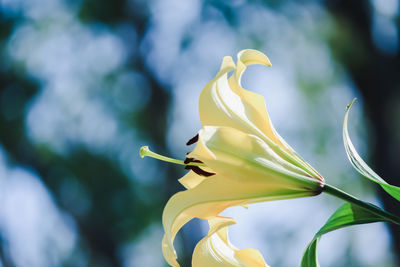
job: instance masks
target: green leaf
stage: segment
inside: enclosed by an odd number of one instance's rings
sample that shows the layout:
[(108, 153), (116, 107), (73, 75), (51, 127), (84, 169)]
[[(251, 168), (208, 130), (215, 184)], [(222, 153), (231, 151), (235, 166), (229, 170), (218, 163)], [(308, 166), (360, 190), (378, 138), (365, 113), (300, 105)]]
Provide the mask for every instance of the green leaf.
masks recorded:
[(343, 129), (343, 137), (346, 153), (351, 163), (356, 170), (362, 175), (372, 181), (379, 184), (387, 193), (399, 201), (400, 201), (400, 187), (394, 186), (389, 184), (384, 180), (370, 168), (360, 156), (357, 152), (349, 136), (348, 129), (348, 117), (349, 111), (351, 107), (355, 100), (354, 98), (351, 103), (347, 107), (344, 120)]
[(315, 267), (320, 266), (318, 261), (317, 250), (317, 245), (319, 241), (320, 238), (318, 237), (319, 238), (314, 238), (307, 247), (304, 253), (303, 254), (302, 262), (301, 263), (301, 267)]
[(317, 246), (320, 239), (322, 235), (335, 230), (349, 226), (369, 223), (383, 221), (390, 221), (382, 216), (376, 214), (368, 210), (351, 203), (345, 203), (329, 218), (325, 224), (317, 233), (304, 252), (301, 264), (301, 267), (317, 267), (319, 266), (317, 254)]

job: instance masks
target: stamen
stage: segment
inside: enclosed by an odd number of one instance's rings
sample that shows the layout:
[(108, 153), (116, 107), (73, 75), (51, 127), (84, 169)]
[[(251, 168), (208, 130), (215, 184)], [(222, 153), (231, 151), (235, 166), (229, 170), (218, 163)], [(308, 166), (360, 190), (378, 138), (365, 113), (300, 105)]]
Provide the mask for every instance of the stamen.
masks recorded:
[(186, 158), (184, 162), (186, 164), (190, 163), (191, 162), (204, 163), (202, 161), (192, 158)]
[(197, 133), (196, 136), (195, 136), (189, 140), (186, 144), (187, 146), (188, 144), (188, 146), (193, 144), (197, 142), (199, 137), (199, 136)]
[(189, 166), (207, 166), (203, 163), (202, 163), (195, 161), (191, 161), (187, 163), (184, 162), (184, 161), (160, 155), (156, 153), (151, 151), (148, 146), (144, 146), (140, 148), (140, 154), (141, 158), (148, 156), (149, 157), (155, 158), (159, 160), (176, 164), (184, 165)]
[(208, 177), (216, 174), (214, 173), (213, 173), (205, 171), (199, 167), (197, 166), (187, 165), (184, 169), (191, 170), (197, 174), (203, 176)]

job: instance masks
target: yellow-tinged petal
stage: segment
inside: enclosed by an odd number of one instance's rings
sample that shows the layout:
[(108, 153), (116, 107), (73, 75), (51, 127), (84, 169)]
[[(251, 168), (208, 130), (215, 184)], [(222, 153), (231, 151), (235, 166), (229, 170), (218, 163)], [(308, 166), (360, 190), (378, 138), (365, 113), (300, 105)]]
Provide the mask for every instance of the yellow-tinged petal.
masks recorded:
[(313, 195), (314, 193), (308, 190), (292, 189), (289, 190), (276, 185), (272, 186), (267, 179), (254, 179), (250, 182), (244, 180), (232, 179), (217, 174), (207, 178), (193, 188), (185, 191), (179, 192), (172, 196), (166, 205), (163, 214), (163, 223), (165, 234), (162, 245), (164, 255), (168, 263), (173, 266), (178, 266), (176, 262), (177, 256), (174, 249), (173, 244), (176, 235), (183, 225), (195, 217), (202, 219), (210, 219), (215, 217), (228, 207), (263, 201), (293, 198)]
[[(252, 105), (247, 106), (242, 101), (239, 95), (232, 91), (229, 85), (227, 72), (222, 74), (222, 76), (220, 71), (214, 79), (205, 86), (200, 95), (199, 104), (199, 112), (202, 125), (227, 126), (249, 132), (256, 130), (257, 127), (253, 124), (254, 118), (250, 117), (254, 114)], [(221, 65), (225, 65), (224, 61)], [(235, 69), (233, 68), (229, 70)]]
[(265, 262), (265, 261), (262, 255), (258, 250), (250, 248), (246, 248), (248, 249), (237, 250), (236, 252), (236, 256), (239, 261), (245, 266), (252, 266), (256, 267), (260, 266), (268, 266)]
[[(202, 177), (190, 172), (179, 180), (188, 190), (175, 194), (168, 202), (163, 213), (163, 223), (165, 234), (162, 245), (164, 255), (169, 264), (173, 266), (178, 266), (176, 260), (177, 256), (173, 246), (173, 242), (177, 233), (181, 227), (193, 218), (208, 219), (214, 218), (228, 207), (263, 201), (318, 195), (321, 189), (321, 182), (316, 178), (311, 176), (306, 172), (282, 158), (265, 142), (257, 136), (245, 133), (234, 128), (224, 127), (207, 126), (200, 130), (196, 148), (188, 155), (204, 162), (208, 171), (217, 173), (210, 177)], [(239, 255), (247, 255), (254, 252), (250, 250)], [(252, 260), (259, 258), (252, 254)]]
[(295, 191), (307, 191), (311, 194), (320, 194), (321, 184), (317, 177), (312, 177), (308, 173), (280, 157), (270, 146), (257, 136), (248, 134), (233, 128), (225, 127), (205, 126), (199, 133), (199, 138), (197, 146), (189, 155), (202, 161), (217, 174), (234, 179), (246, 184), (257, 183), (262, 183), (268, 186), (271, 191), (287, 191), (291, 194)]
[(243, 103), (247, 108), (248, 116), (257, 128), (261, 130), (262, 132), (282, 149), (289, 151), (285, 145), (281, 143), (274, 130), (274, 128), (268, 114), (264, 97), (256, 93), (244, 89), (241, 85), (241, 78), (243, 73), (248, 65), (257, 64), (272, 66), (266, 55), (257, 50), (247, 49), (238, 53), (238, 59), (237, 66), (234, 73), (229, 79), (229, 86), (241, 99)]
[(224, 218), (219, 217), (209, 220), (210, 229), (208, 235), (204, 238), (197, 244), (193, 253), (192, 262), (192, 267), (203, 267), (201, 266), (213, 267), (224, 266), (229, 267), (240, 266), (239, 263), (235, 257), (235, 251), (230, 245), (228, 240), (227, 227), (235, 223), (235, 221), (229, 218), (224, 219)]
[[(200, 174), (205, 173), (208, 177), (200, 176), (191, 171), (178, 181), (188, 189), (172, 196), (165, 207), (162, 220), (165, 233), (162, 243), (163, 256), (171, 266), (179, 266), (173, 244), (176, 235), (183, 225), (195, 217), (209, 220), (210, 230), (208, 234), (196, 247), (193, 257), (193, 266), (267, 266), (259, 251), (252, 249), (237, 249), (228, 241), (227, 226), (234, 223), (234, 219), (217, 216), (226, 208), (239, 205), (246, 207), (249, 203), (264, 201), (319, 195), (325, 180), (285, 142), (276, 131), (269, 118), (264, 99), (261, 95), (243, 89), (240, 83), (242, 75), (248, 65), (255, 64), (272, 66), (267, 56), (256, 50), (244, 50), (239, 53), (236, 67), (231, 57), (224, 57), (220, 70), (214, 79), (209, 82), (201, 92), (199, 103), (199, 111), (203, 129), (199, 131), (196, 148), (187, 156), (201, 161), (191, 169)], [(229, 71), (233, 71), (232, 75), (228, 77)], [(189, 143), (195, 143), (194, 139)]]
[[(256, 50), (247, 49), (239, 52), (236, 69), (231, 61), (229, 65), (225, 57), (221, 67), (221, 70), (214, 79), (205, 86), (201, 93), (199, 101), (199, 109), (200, 119), (203, 126), (225, 126), (235, 128), (241, 131), (259, 136), (263, 140), (270, 145), (272, 149), (283, 157), (288, 161), (314, 176), (320, 175), (315, 170), (300, 157), (293, 150), (276, 132), (269, 118), (264, 99), (261, 95), (246, 90), (241, 87), (240, 82), (241, 76), (247, 65), (256, 64), (271, 65), (269, 59), (262, 53)], [(228, 80), (228, 71), (234, 70), (233, 74)], [(320, 177), (321, 181), (324, 178)]]
[(255, 64), (260, 64), (269, 66), (273, 66), (272, 65), (268, 57), (263, 53), (257, 50), (251, 49), (245, 49), (241, 51), (240, 51), (237, 56), (238, 57), (238, 61), (246, 66), (248, 65)]
[[(238, 53), (238, 62), (234, 73), (228, 81), (227, 75), (217, 75), (203, 90), (200, 96), (199, 103), (199, 107), (200, 119), (203, 125), (209, 125), (228, 126), (249, 131), (252, 126), (259, 126), (261, 130), (268, 126), (269, 120), (264, 120), (268, 118), (266, 110), (264, 98), (260, 95), (243, 89), (240, 85), (241, 76), (247, 65), (255, 64), (259, 64), (271, 66), (269, 59), (262, 53), (256, 50), (247, 49)], [(270, 135), (267, 134), (268, 137), (273, 138), (273, 134), (270, 130)], [(209, 107), (213, 108), (215, 112), (209, 112)], [(235, 121), (226, 121), (227, 118), (233, 119)], [(233, 85), (231, 88), (231, 82)]]
[(224, 267), (228, 266), (239, 267), (263, 267), (267, 266), (261, 254), (256, 249), (244, 249), (242, 250), (238, 249), (230, 243), (228, 236), (227, 227), (235, 222), (231, 218), (217, 217), (216, 218), (209, 220), (210, 229), (208, 235), (199, 242), (196, 247), (193, 254), (192, 263), (192, 267), (201, 267), (205, 266), (210, 267)]
[[(163, 223), (165, 234), (162, 246), (164, 256), (169, 264), (173, 266), (177, 266), (176, 259), (177, 257), (173, 246), (173, 242), (177, 233), (184, 224), (196, 217), (203, 219), (208, 219), (216, 216), (225, 209), (230, 206), (238, 205), (245, 202), (245, 200), (237, 200), (233, 199), (237, 196), (238, 188), (232, 188), (223, 192), (225, 186), (230, 186), (225, 183), (230, 179), (219, 179), (218, 174), (209, 178), (205, 178), (201, 183), (197, 184), (194, 188), (179, 192), (172, 196), (165, 206), (163, 214)], [(221, 199), (221, 192), (226, 197)]]
[(198, 175), (195, 173), (191, 171), (190, 170), (187, 174), (178, 180), (186, 189), (190, 189), (195, 187), (199, 184), (206, 179), (206, 177)]

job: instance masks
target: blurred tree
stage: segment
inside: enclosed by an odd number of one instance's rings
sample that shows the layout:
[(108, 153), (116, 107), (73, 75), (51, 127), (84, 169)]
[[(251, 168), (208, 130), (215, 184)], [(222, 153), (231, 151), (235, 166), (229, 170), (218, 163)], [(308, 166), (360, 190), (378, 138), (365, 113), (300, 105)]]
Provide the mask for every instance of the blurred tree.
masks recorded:
[[(373, 168), (390, 184), (400, 185), (400, 166), (398, 161), (400, 148), (399, 119), (400, 91), (400, 55), (398, 49), (393, 53), (381, 50), (374, 41), (373, 30), (374, 10), (369, 1), (326, 1), (327, 5), (334, 17), (337, 25), (336, 35), (331, 37), (330, 43), (332, 51), (339, 61), (343, 63), (348, 70), (355, 84), (362, 94), (367, 115), (371, 123), (372, 141), (369, 149)], [(386, 209), (400, 215), (400, 207), (397, 202), (388, 195), (379, 186), (379, 194)], [(394, 224), (390, 224), (397, 262), (400, 262), (400, 228)], [(398, 32), (399, 26), (398, 17), (394, 20)], [(398, 15), (398, 10), (393, 11)]]
[[(21, 65), (13, 65), (7, 60), (0, 60), (0, 141), (8, 153), (12, 163), (29, 167), (36, 170), (54, 196), (59, 208), (71, 214), (77, 222), (81, 249), (86, 251), (89, 266), (122, 266), (118, 249), (125, 243), (133, 240), (153, 221), (159, 222), (164, 203), (172, 193), (178, 189), (176, 183), (164, 183), (172, 187), (164, 191), (167, 195), (152, 202), (144, 202), (134, 191), (141, 191), (145, 194), (150, 194), (149, 189), (124, 174), (116, 161), (102, 155), (92, 153), (84, 147), (74, 147), (74, 152), (64, 156), (57, 155), (44, 146), (35, 146), (26, 135), (24, 110), (39, 91), (39, 83), (32, 78)], [(138, 55), (129, 62), (127, 67), (143, 74), (150, 83), (151, 95), (149, 103), (136, 116), (131, 118), (131, 126), (140, 129), (140, 134), (145, 136), (164, 153), (166, 153), (165, 139), (166, 119), (170, 96), (169, 91), (160, 84), (145, 64), (141, 54), (135, 51)], [(146, 5), (141, 1), (130, 1), (130, 10), (138, 10), (130, 13), (126, 12), (126, 1), (97, 1), (87, 0), (81, 2), (80, 16), (83, 22), (108, 24), (111, 28), (119, 23), (130, 23), (137, 31), (139, 41), (144, 37), (149, 17)], [(21, 18), (17, 16), (12, 18), (0, 17), (0, 38), (1, 58), (7, 59), (5, 46), (13, 28), (18, 24)], [(0, 257), (4, 266), (14, 266), (12, 259), (5, 256), (2, 243), (0, 241)], [(164, 175), (169, 179), (178, 176), (177, 170), (166, 166)], [(90, 198), (87, 210), (82, 211), (81, 202), (85, 198)], [(77, 191), (63, 192), (63, 187), (79, 189)], [(68, 260), (65, 265), (70, 264)]]

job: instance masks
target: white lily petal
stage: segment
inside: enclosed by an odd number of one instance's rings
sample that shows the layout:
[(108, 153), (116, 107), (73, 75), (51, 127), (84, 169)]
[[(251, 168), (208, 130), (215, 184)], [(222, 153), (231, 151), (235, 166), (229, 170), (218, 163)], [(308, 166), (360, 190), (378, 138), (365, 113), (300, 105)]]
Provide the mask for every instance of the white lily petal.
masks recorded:
[[(196, 148), (187, 156), (203, 162), (198, 166), (191, 167), (192, 170), (178, 181), (188, 189), (172, 196), (164, 209), (163, 222), (165, 233), (162, 244), (163, 254), (169, 264), (175, 267), (179, 266), (173, 244), (176, 235), (183, 225), (195, 217), (209, 220), (210, 232), (197, 246), (193, 257), (193, 266), (266, 266), (263, 256), (254, 249), (239, 250), (229, 242), (227, 234), (227, 225), (232, 224), (232, 219), (219, 217), (220, 213), (228, 207), (241, 205), (247, 208), (247, 204), (263, 201), (294, 198), (316, 195), (320, 193), (324, 184), (324, 179), (306, 162), (279, 136), (271, 122), (265, 104), (264, 98), (260, 95), (243, 89), (240, 83), (242, 74), (248, 65), (255, 64), (271, 65), (269, 59), (261, 52), (254, 50), (243, 50), (238, 55), (237, 67), (231, 57), (224, 57), (219, 73), (202, 90), (199, 101), (199, 114), (204, 129), (200, 130)], [(228, 79), (229, 71), (234, 72)], [(195, 172), (206, 176), (198, 176)]]
[[(202, 90), (199, 101), (199, 109), (200, 119), (203, 126), (225, 126), (234, 128), (247, 133), (256, 135), (262, 139), (277, 153), (288, 161), (314, 176), (318, 173), (312, 168), (302, 159), (294, 151), (286, 142), (282, 142), (283, 139), (277, 134), (271, 122), (266, 109), (264, 98), (260, 95), (242, 88), (240, 84), (241, 76), (247, 65), (256, 64), (271, 65), (267, 57), (262, 53), (258, 51), (249, 49), (239, 52), (237, 66), (234, 73), (228, 80), (228, 76), (227, 72), (219, 74)], [(223, 66), (227, 64), (223, 62)], [(320, 177), (321, 181), (324, 178)]]
[(209, 220), (210, 229), (208, 235), (199, 242), (196, 247), (193, 254), (192, 263), (192, 267), (201, 267), (205, 266), (210, 267), (224, 267), (228, 266), (237, 267), (263, 267), (267, 266), (261, 254), (256, 249), (245, 249), (241, 250), (232, 245), (229, 241), (227, 227), (230, 225), (235, 223), (233, 219), (224, 217), (216, 217), (216, 218)]
[(231, 179), (236, 179), (241, 182), (252, 183), (252, 182), (268, 184), (271, 191), (276, 190), (286, 190), (314, 192), (316, 194), (320, 192), (321, 184), (318, 177), (313, 177), (303, 170), (281, 158), (270, 146), (257, 136), (250, 135), (233, 128), (225, 127), (205, 126), (199, 133), (199, 140), (197, 146), (189, 155), (202, 161), (215, 172)]

